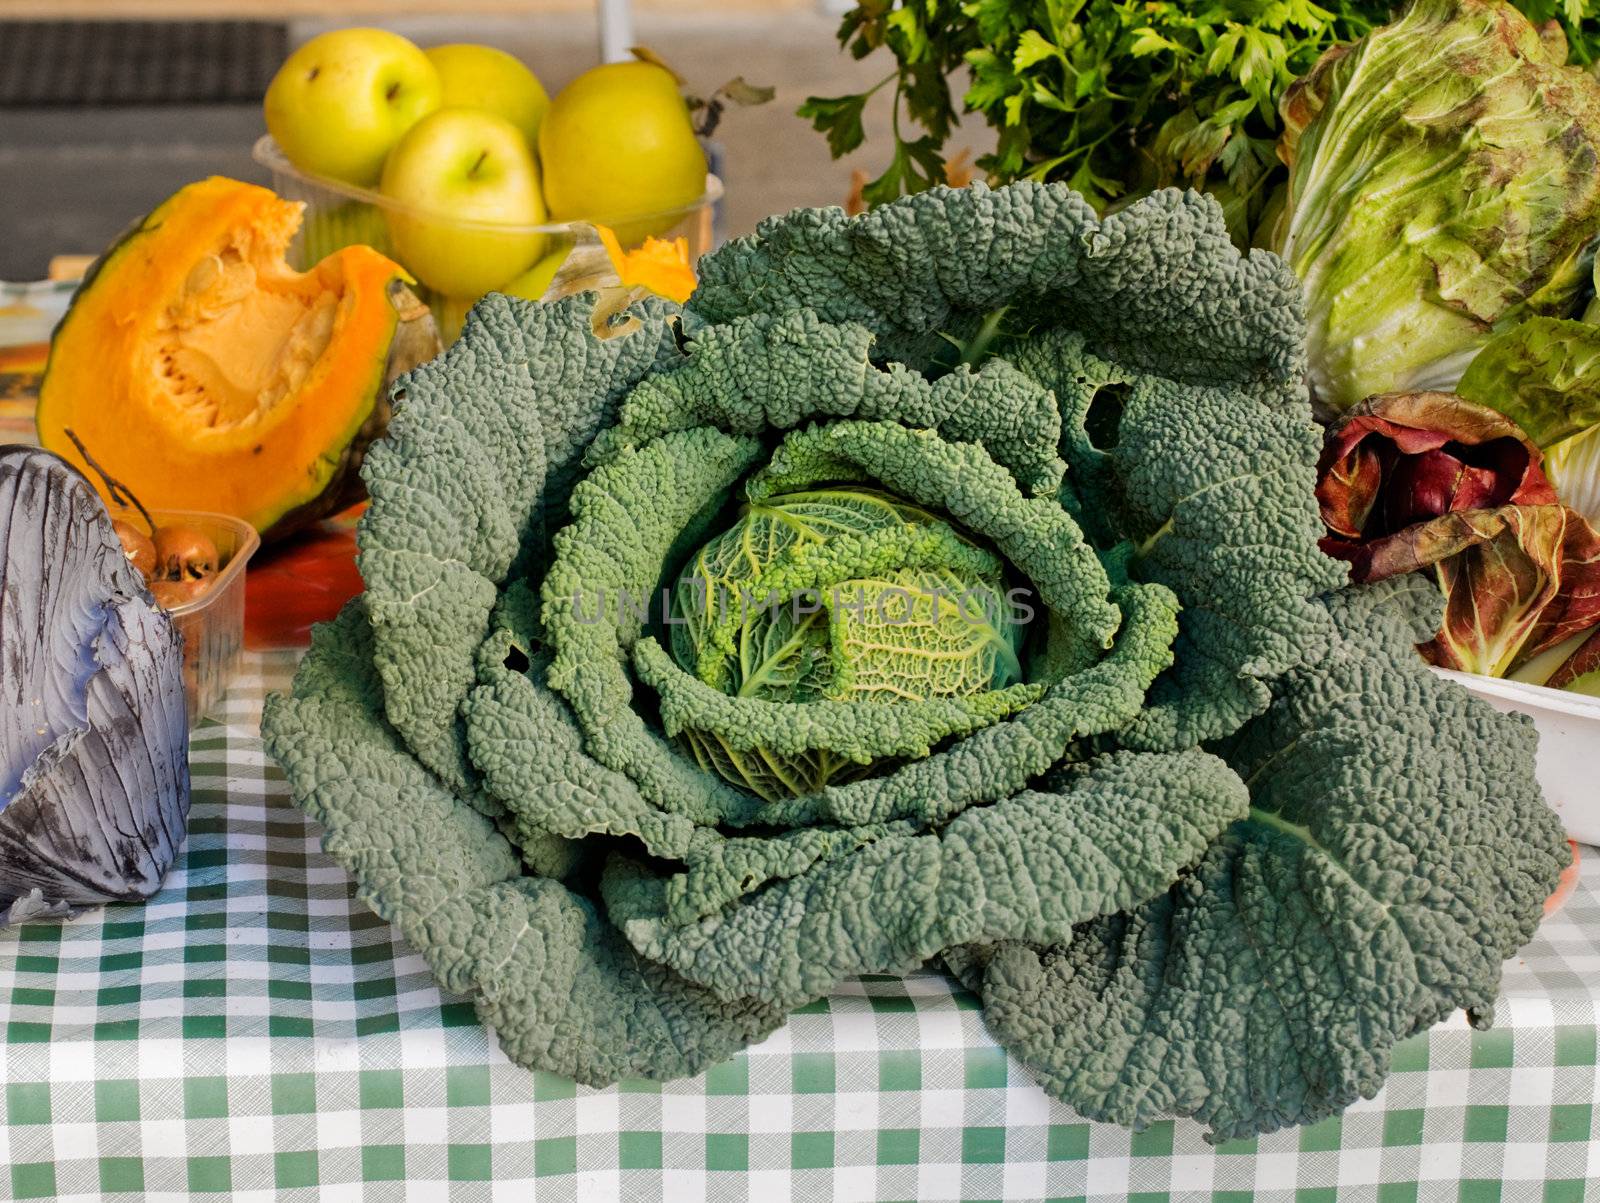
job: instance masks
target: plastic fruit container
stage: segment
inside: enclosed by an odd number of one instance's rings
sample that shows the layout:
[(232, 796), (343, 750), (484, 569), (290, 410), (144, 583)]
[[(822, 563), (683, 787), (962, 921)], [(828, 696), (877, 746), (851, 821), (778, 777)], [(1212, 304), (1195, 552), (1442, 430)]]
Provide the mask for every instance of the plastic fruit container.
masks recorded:
[[(414, 209), (372, 190), (303, 172), (291, 163), (268, 134), (254, 143), (253, 159), (272, 173), (272, 187), (282, 198), (306, 204), (303, 222), (289, 253), (290, 264), (302, 271), (344, 245), (369, 244), (411, 270), (403, 255), (397, 253), (388, 230), (391, 215), (415, 216), (456, 230), (508, 236), (543, 236), (543, 257), (572, 248), (578, 236), (575, 223), (518, 224), (471, 221)], [(719, 178), (708, 172), (705, 192), (691, 204), (614, 223), (597, 214), (592, 220), (635, 233), (640, 240), (646, 233), (665, 239), (685, 238), (691, 265), (714, 246), (714, 207), (724, 192)], [(457, 336), (468, 309), (479, 297), (455, 297), (435, 292), (419, 279), (416, 291), (433, 312), (442, 338), (448, 343)]]
[(1596, 783), (1596, 761), (1600, 754), (1600, 698), (1526, 683), (1440, 669), (1434, 671), (1460, 684), (1470, 693), (1503, 712), (1524, 714), (1531, 717), (1539, 734), (1536, 772), (1546, 800), (1561, 818), (1568, 836), (1582, 843), (1600, 844), (1600, 787)]
[(212, 512), (154, 510), (151, 514), (159, 526), (177, 521), (195, 527), (215, 542), (221, 566), (207, 590), (195, 599), (167, 610), (184, 642), (184, 679), (188, 720), (192, 725), (218, 705), (237, 669), (243, 645), (246, 567), (261, 543), (252, 525), (232, 516)]

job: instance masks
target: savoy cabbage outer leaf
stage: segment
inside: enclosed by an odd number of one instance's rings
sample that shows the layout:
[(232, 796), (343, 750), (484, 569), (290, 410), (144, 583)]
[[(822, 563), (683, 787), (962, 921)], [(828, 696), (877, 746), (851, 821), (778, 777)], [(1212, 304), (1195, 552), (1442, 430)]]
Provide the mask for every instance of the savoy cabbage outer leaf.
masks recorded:
[(965, 365), (935, 380), (911, 371), (873, 367), (874, 333), (864, 325), (826, 323), (816, 312), (804, 308), (773, 316), (757, 314), (698, 330), (693, 358), (675, 370), (646, 379), (625, 399), (615, 426), (599, 435), (587, 459), (602, 463), (619, 449), (674, 431), (708, 425), (747, 435), (791, 429), (808, 420), (852, 418), (895, 422), (936, 431), (948, 441), (978, 443), (1031, 494), (1056, 492), (1065, 468), (1057, 453), (1062, 418), (1055, 397), (1004, 360), (988, 360), (975, 371)]
[[(997, 1029), (1053, 1090), (1093, 1113), (1140, 1123), (1166, 1110), (1197, 1114), (1221, 1133), (1264, 1130), (1349, 1100), (1324, 1070), (1361, 1063), (1360, 1088), (1382, 1077), (1389, 1029), (1326, 1025), (1329, 1015), (1409, 1014), (1409, 1026), (1491, 997), (1499, 956), (1530, 927), (1558, 868), (1558, 830), (1521, 760), (1493, 768), (1502, 743), (1526, 737), (1417, 670), (1400, 636), (1359, 649), (1340, 633), (1339, 566), (1321, 556), (1298, 292), (1280, 260), (1234, 252), (1213, 202), (1163, 192), (1102, 221), (1064, 187), (937, 189), (857, 218), (803, 211), (768, 223), (702, 261), (702, 288), (681, 313), (649, 305), (597, 335), (592, 297), (534, 308), (490, 297), (455, 350), (404, 380), (391, 435), (367, 459), (373, 503), (361, 535), (368, 594), (317, 640), (289, 700), (275, 700), (263, 725), (269, 746), (369, 902), (414, 941), (449, 988), (472, 992), (516, 1061), (595, 1082), (691, 1073), (853, 973), (897, 971), (940, 955), (985, 989)], [(816, 623), (694, 608), (693, 581), (760, 587), (783, 600), (834, 587), (950, 581), (1020, 589), (1033, 611), (1010, 632), (940, 626), (907, 589), (909, 626), (852, 616), (830, 598)], [(1311, 909), (1342, 938), (1405, 923), (1425, 990), (1394, 976), (1351, 974), (1251, 1011), (1255, 1047), (1216, 1029), (1219, 979), (1251, 997), (1298, 956), (1322, 955), (1296, 925)], [(1423, 792), (1378, 766), (1437, 765), (1436, 723), (1471, 767), (1431, 778), (1431, 815), (1489, 815), (1486, 841), (1366, 872), (1360, 828), (1404, 841)], [(1123, 932), (1173, 942), (1160, 916), (1177, 898), (1203, 913), (1182, 974)], [(1010, 983), (1082, 953), (1100, 973), (1023, 991)], [(1231, 913), (1283, 897), (1282, 917), (1241, 932)], [(1407, 910), (1373, 911), (1360, 892), (1408, 883)], [(1280, 1090), (1263, 1090), (1257, 1053), (1270, 1046), (1285, 1069)], [(1259, 863), (1265, 884), (1235, 901), (1235, 865)]]
[(755, 998), (791, 1007), (821, 996), (849, 974), (909, 970), (948, 947), (1006, 939), (1045, 943), (1064, 938), (1085, 918), (1115, 913), (1163, 888), (1234, 820), (1243, 817), (1248, 797), (1243, 785), (1220, 761), (1197, 749), (1167, 754), (1116, 753), (1076, 766), (1058, 791), (1024, 791), (988, 807), (968, 809), (935, 834), (892, 830), (871, 833), (843, 856), (816, 855), (810, 872), (765, 864), (776, 852), (781, 864), (796, 851), (792, 841), (761, 840), (758, 854), (734, 860), (741, 878), (774, 879), (748, 902), (704, 917), (702, 900), (683, 905), (680, 895), (729, 894), (726, 844), (709, 867), (691, 861), (685, 875), (664, 879), (624, 860), (614, 860), (603, 891), (612, 919), (647, 957), (664, 962), (728, 1000)]
[[(446, 353), (408, 375), (395, 391), (397, 406), (386, 436), (369, 450), (361, 472), (373, 501), (357, 530), (360, 561), (389, 718), (423, 763), (454, 789), (471, 793), (476, 775), (466, 756), (458, 709), (474, 678), (473, 653), (484, 636), (499, 582), (519, 555), (531, 560), (547, 545), (552, 525), (565, 514), (566, 496), (583, 449), (611, 420), (621, 395), (672, 350), (662, 317), (671, 307), (655, 300), (643, 306), (648, 333), (603, 341), (592, 334), (593, 296), (581, 296), (544, 306), (493, 293), (473, 309), (474, 320)], [(475, 793), (479, 805), (493, 813), (499, 809), (493, 799)]]
[(1221, 1140), (1322, 1118), (1381, 1088), (1394, 1044), (1463, 1008), (1481, 1025), (1492, 1007), (1502, 962), (1530, 938), (1569, 850), (1533, 779), (1535, 734), (1528, 718), (1509, 719), (1429, 671), (1408, 649), (1434, 629), (1438, 597), (1429, 582), (1410, 576), (1338, 595), (1327, 602), (1339, 628), (1338, 642), (1326, 660), (1289, 672), (1276, 684), (1274, 705), (1224, 746), (1222, 754), (1251, 787), (1251, 811), (1168, 890), (1140, 907), (1084, 926), (1059, 945), (1040, 949), (1010, 943), (977, 956), (986, 1017), (996, 1032), (1050, 1091), (1088, 1116), (1141, 1127), (1166, 1114), (1195, 1115)]
[(420, 950), (445, 989), (473, 994), (479, 1014), (513, 1059), (597, 1085), (636, 1075), (676, 1076), (695, 1073), (776, 1027), (783, 1013), (755, 1001), (727, 1004), (635, 952), (589, 901), (549, 877), (526, 872), (521, 850), (423, 767), (383, 714), (383, 684), (375, 664), (376, 638), (363, 598), (355, 599), (333, 623), (318, 628), (291, 695), (270, 698), (263, 730), (301, 805), (325, 828), (324, 847), (355, 876), (362, 899)]
[(1192, 191), (1162, 190), (1098, 221), (1083, 198), (1066, 188), (1023, 182), (1003, 188), (935, 188), (851, 220), (837, 209), (799, 211), (762, 222), (751, 237), (736, 239), (699, 265), (700, 285), (688, 305), (692, 316), (718, 324), (751, 314), (782, 314), (810, 308), (826, 322), (860, 324), (877, 337), (878, 355), (923, 370), (947, 352), (949, 333), (972, 334), (990, 314), (1007, 309), (1007, 325), (1029, 334), (1053, 327), (1081, 332), (1098, 351), (1126, 368), (1184, 382), (1223, 384), (1298, 413), (1303, 399), (1304, 333), (1300, 287), (1281, 260), (1264, 252), (1236, 253), (1215, 202)]

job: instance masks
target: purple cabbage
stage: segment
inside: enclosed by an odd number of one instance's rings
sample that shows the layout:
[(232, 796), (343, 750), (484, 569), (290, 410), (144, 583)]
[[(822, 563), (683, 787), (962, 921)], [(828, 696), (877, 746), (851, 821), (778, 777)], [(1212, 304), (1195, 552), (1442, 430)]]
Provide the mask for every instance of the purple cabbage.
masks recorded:
[(158, 889), (184, 837), (190, 794), (181, 640), (167, 615), (153, 604), (136, 569), (128, 562), (97, 492), (76, 471), (54, 455), (30, 447), (0, 447), (0, 926), (108, 902), (148, 898)]

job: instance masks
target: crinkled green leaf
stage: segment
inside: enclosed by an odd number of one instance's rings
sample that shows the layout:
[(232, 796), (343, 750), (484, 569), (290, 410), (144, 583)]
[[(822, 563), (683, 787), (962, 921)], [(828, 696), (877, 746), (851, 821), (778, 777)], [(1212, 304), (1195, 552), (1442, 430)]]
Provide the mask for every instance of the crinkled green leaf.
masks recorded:
[(686, 729), (710, 730), (731, 751), (763, 749), (779, 756), (796, 756), (812, 748), (825, 748), (842, 757), (863, 761), (928, 756), (933, 746), (948, 737), (965, 735), (1026, 708), (1043, 693), (1039, 687), (1022, 684), (965, 697), (941, 697), (895, 705), (864, 701), (769, 702), (758, 698), (729, 696), (684, 673), (654, 639), (644, 639), (634, 646), (634, 668), (640, 680), (657, 692), (667, 733), (674, 736)]
[(463, 706), (470, 754), (487, 790), (500, 800), (510, 816), (519, 845), (541, 837), (577, 840), (592, 834), (637, 835), (661, 856), (685, 856), (697, 829), (685, 818), (655, 810), (629, 777), (604, 767), (584, 749), (582, 734), (565, 701), (544, 683), (551, 657), (539, 647), (537, 598), (524, 582), (509, 586), (495, 612), (492, 632), (478, 651), (478, 681)]
[(1096, 518), (1101, 538), (1126, 538), (1134, 544), (1133, 574), (1171, 587), (1183, 607), (1175, 666), (1155, 684), (1147, 711), (1120, 737), (1129, 747), (1181, 747), (1228, 734), (1268, 705), (1268, 682), (1295, 665), (1314, 659), (1329, 636), (1325, 614), (1310, 598), (1345, 583), (1345, 569), (1316, 548), (1322, 529), (1313, 495), (1320, 438), (1305, 409), (1292, 410), (1230, 390), (1129, 374), (1088, 351), (1080, 336), (1068, 333), (1034, 339), (1019, 356), (1021, 368), (1055, 391), (1063, 406), (1071, 479), (1085, 478), (1087, 494), (1103, 499)]
[(851, 691), (852, 662), (840, 655), (832, 637), (850, 622), (859, 626), (879, 616), (887, 584), (863, 579), (899, 573), (950, 577), (949, 617), (961, 618), (955, 602), (965, 589), (985, 587), (999, 600), (1005, 563), (928, 510), (881, 491), (854, 487), (802, 490), (743, 506), (736, 524), (704, 544), (680, 571), (673, 587), (670, 646), (677, 663), (703, 682), (735, 695), (798, 701), (843, 697)]
[(484, 636), (497, 589), (516, 561), (526, 568), (542, 561), (550, 523), (560, 519), (583, 447), (613, 418), (620, 396), (644, 374), (674, 353), (664, 318), (671, 307), (653, 301), (638, 307), (639, 329), (602, 342), (590, 332), (593, 296), (578, 296), (545, 307), (493, 293), (476, 307), (462, 338), (442, 356), (402, 378), (395, 387), (395, 410), (385, 437), (368, 450), (361, 473), (374, 502), (363, 518), (357, 536), (369, 615), (376, 631), (376, 662), (386, 687), (387, 716), (421, 761), (453, 789), (472, 793), (475, 775), (465, 753), (458, 708), (474, 678), (473, 654)]
[[(854, 825), (907, 817), (930, 823), (942, 822), (972, 805), (1009, 796), (1074, 752), (1075, 742), (1119, 729), (1138, 714), (1152, 680), (1172, 662), (1172, 647), (1177, 628), (1177, 605), (1170, 591), (1158, 585), (1119, 587), (1112, 595), (1125, 618), (1111, 651), (1097, 663), (1050, 686), (1042, 698), (1007, 722), (978, 731), (929, 760), (909, 764), (889, 775), (828, 788), (816, 799), (799, 800), (793, 807), (809, 821), (822, 820)], [(780, 805), (768, 822), (789, 816)]]
[[(947, 946), (1012, 938), (1041, 943), (1065, 937), (1076, 923), (1137, 904), (1199, 856), (1227, 825), (1245, 813), (1246, 790), (1219, 760), (1197, 750), (1168, 754), (1113, 753), (1072, 770), (1057, 793), (1025, 791), (995, 805), (966, 811), (936, 833), (882, 832), (847, 856), (819, 859), (814, 870), (773, 881), (741, 905), (679, 926), (666, 920), (673, 884), (628, 861), (615, 861), (603, 885), (607, 911), (637, 949), (726, 998), (754, 997), (790, 1006), (825, 993), (849, 974), (909, 970)], [(779, 866), (796, 852), (793, 843), (776, 843), (767, 858)], [(692, 882), (678, 888), (692, 895), (707, 888)]]
[(1219, 206), (1196, 193), (1164, 190), (1101, 219), (1071, 190), (1024, 181), (995, 191), (979, 183), (960, 189), (937, 187), (850, 220), (839, 210), (800, 211), (761, 223), (753, 235), (732, 241), (699, 265), (700, 283), (685, 316), (714, 324), (753, 314), (814, 310), (825, 322), (862, 324), (878, 337), (877, 355), (923, 369), (947, 346), (940, 336), (1002, 307), (1014, 307), (1030, 336), (1055, 327), (1083, 332), (1093, 348), (1133, 370), (1154, 372), (1177, 380), (1231, 384), (1292, 409), (1303, 400), (1303, 311), (1298, 282), (1279, 258), (1258, 251), (1242, 258), (1231, 244)]
[[(746, 488), (754, 504), (770, 499), (773, 493), (838, 477), (840, 473), (864, 475), (914, 503), (939, 507), (993, 544), (1037, 590), (1043, 605), (1057, 615), (1078, 642), (1099, 652), (1108, 644), (1121, 616), (1108, 597), (1109, 579), (1074, 523), (1052, 500), (1023, 496), (1012, 477), (974, 444), (950, 444), (931, 431), (852, 420), (791, 432)], [(662, 717), (669, 735), (688, 731), (703, 762), (726, 756), (721, 772), (769, 797), (768, 780), (793, 787), (786, 792), (806, 796), (829, 778), (808, 754), (819, 751), (855, 765), (928, 755), (939, 740), (965, 735), (1018, 711), (1041, 695), (1039, 686), (1021, 684), (962, 697), (929, 697), (896, 705), (828, 696), (805, 702), (771, 701), (759, 696), (733, 696), (712, 687), (675, 664), (654, 641), (646, 639), (634, 647), (635, 671), (659, 696)], [(756, 578), (779, 588), (813, 583), (807, 575), (783, 579), (774, 572)], [(816, 582), (845, 589), (868, 583), (848, 579)], [(574, 542), (585, 550), (606, 539), (586, 534)], [(618, 461), (596, 471), (609, 481), (623, 466)], [(640, 458), (675, 436), (666, 436), (639, 453)], [(560, 647), (566, 627), (550, 633)], [(852, 562), (840, 569), (851, 573), (864, 565)]]
[(920, 835), (919, 825), (907, 819), (855, 827), (809, 827), (780, 832), (770, 836), (738, 837), (706, 842), (687, 857), (689, 871), (676, 874), (666, 881), (664, 896), (666, 921), (676, 926), (697, 921), (775, 881), (798, 877), (822, 862), (838, 860), (881, 840)]
[(895, 363), (879, 366), (871, 361), (874, 336), (864, 325), (828, 325), (813, 311), (803, 308), (773, 316), (758, 314), (696, 331), (689, 360), (676, 370), (655, 375), (635, 389), (622, 408), (617, 424), (599, 437), (588, 458), (601, 463), (618, 449), (668, 432), (707, 424), (739, 435), (791, 429), (808, 420), (847, 418), (889, 421), (938, 431), (946, 440), (979, 443), (1030, 493), (1052, 492), (1059, 486), (1063, 467), (1057, 453), (1061, 423), (1058, 408), (1047, 392), (1003, 360), (990, 360), (974, 371), (963, 367), (934, 381)]
[[(938, 741), (994, 723), (1040, 696), (1040, 689), (1025, 684), (968, 699), (935, 699), (893, 707), (825, 700), (803, 706), (723, 695), (679, 668), (652, 639), (643, 639), (645, 619), (617, 599), (651, 597), (667, 568), (662, 553), (698, 515), (723, 502), (735, 478), (753, 464), (759, 446), (750, 438), (701, 427), (665, 433), (642, 446), (625, 446), (573, 490), (573, 524), (557, 536), (555, 560), (543, 584), (546, 636), (555, 652), (547, 682), (567, 698), (596, 760), (636, 781), (655, 807), (706, 822), (769, 823), (806, 814), (803, 808), (761, 806), (759, 798), (731, 788), (665, 743), (643, 720), (621, 656), (632, 651), (636, 673), (657, 693), (669, 735), (693, 729), (692, 746), (706, 763), (770, 747), (774, 755), (749, 768), (733, 764), (722, 776), (735, 781), (792, 780), (807, 798), (828, 767), (794, 763), (817, 749), (856, 764), (928, 755)], [(948, 443), (933, 432), (892, 423), (849, 420), (790, 432), (746, 490), (759, 503), (775, 491), (851, 474), (869, 476), (902, 498), (944, 511), (993, 543), (1061, 620), (1071, 641), (1100, 653), (1121, 621), (1104, 569), (1069, 516), (1049, 499), (1024, 496), (1013, 478), (976, 444)], [(1046, 765), (1066, 752), (1056, 747)]]
[(636, 953), (589, 901), (549, 878), (525, 875), (517, 850), (492, 825), (421, 766), (383, 715), (383, 686), (373, 662), (376, 639), (360, 599), (320, 629), (297, 677), (294, 696), (270, 698), (262, 729), (269, 751), (282, 766), (297, 799), (324, 828), (324, 847), (356, 877), (361, 898), (423, 954), (445, 990), (469, 994), (511, 1058), (598, 1085), (629, 1076), (673, 1077), (696, 1072), (777, 1026), (782, 1012), (760, 1003), (720, 1000)]
[(634, 689), (623, 663), (646, 625), (635, 604), (656, 601), (666, 573), (669, 549), (708, 507), (723, 504), (736, 480), (757, 461), (761, 446), (753, 439), (702, 427), (665, 435), (598, 468), (572, 490), (572, 523), (555, 536), (555, 557), (542, 585), (544, 631), (554, 654), (546, 681), (566, 700), (581, 727), (589, 753), (602, 764), (633, 779), (654, 806), (709, 824), (749, 810), (756, 800), (704, 772), (647, 725), (634, 704)]
[(1089, 1117), (1140, 1126), (1167, 1114), (1195, 1115), (1218, 1141), (1318, 1120), (1381, 1088), (1395, 1043), (1464, 1007), (1482, 1021), (1495, 998), (1502, 962), (1530, 937), (1569, 854), (1557, 818), (1541, 799), (1532, 771), (1536, 734), (1526, 718), (1503, 716), (1428, 671), (1409, 648), (1434, 629), (1437, 596), (1425, 579), (1401, 578), (1334, 597), (1328, 604), (1341, 637), (1324, 661), (1288, 673), (1275, 685), (1273, 706), (1222, 749), (1251, 791), (1251, 811), (1167, 892), (1139, 908), (1077, 929), (1069, 941), (1041, 950), (1010, 943), (976, 960), (989, 1025), (1053, 1093)]

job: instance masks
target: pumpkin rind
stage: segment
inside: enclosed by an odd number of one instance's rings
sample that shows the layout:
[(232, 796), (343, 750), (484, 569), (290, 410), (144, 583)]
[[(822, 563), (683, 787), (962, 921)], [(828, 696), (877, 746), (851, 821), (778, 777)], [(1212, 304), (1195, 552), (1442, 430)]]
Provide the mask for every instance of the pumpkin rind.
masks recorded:
[(388, 418), (388, 388), (396, 376), (436, 354), (439, 343), (428, 310), (411, 294), (403, 268), (367, 246), (343, 247), (303, 273), (294, 273), (283, 259), (304, 208), (255, 185), (216, 177), (180, 189), (105, 253), (81, 285), (52, 342), (37, 414), (41, 444), (78, 465), (84, 463), (64, 432), (72, 428), (101, 464), (151, 508), (213, 510), (242, 517), (272, 539), (345, 507), (362, 496), (357, 469), (366, 445), (381, 432)]

